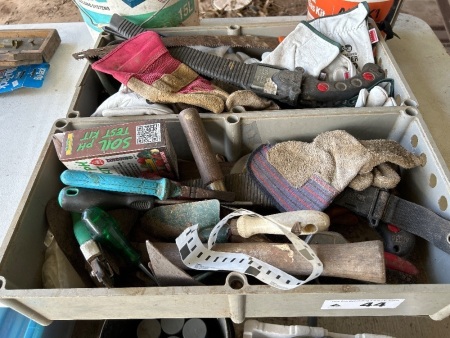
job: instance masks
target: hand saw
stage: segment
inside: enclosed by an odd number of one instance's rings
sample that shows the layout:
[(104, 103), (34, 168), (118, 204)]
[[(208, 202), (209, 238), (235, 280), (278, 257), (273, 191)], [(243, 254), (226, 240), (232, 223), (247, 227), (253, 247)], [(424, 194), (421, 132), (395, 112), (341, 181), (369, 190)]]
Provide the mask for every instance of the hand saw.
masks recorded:
[[(322, 81), (305, 73), (303, 68), (298, 67), (293, 70), (262, 63), (247, 64), (213, 55), (185, 46), (169, 48), (171, 56), (188, 66), (200, 75), (234, 85), (240, 88), (253, 91), (258, 95), (298, 108), (308, 108), (350, 106), (354, 106), (357, 96), (362, 88), (370, 89), (386, 79), (386, 73), (380, 66), (373, 63), (368, 63), (363, 66), (360, 73), (349, 79), (338, 81)], [(120, 21), (116, 24), (111, 19), (110, 30), (116, 32), (120, 36), (131, 38), (146, 30), (123, 18), (119, 17)]]
[[(215, 47), (224, 46), (248, 48), (255, 48), (267, 50), (272, 50), (276, 48), (280, 42), (278, 38), (274, 37), (260, 36), (251, 36), (213, 35), (196, 35), (194, 36), (161, 36), (162, 41), (166, 47), (193, 46), (200, 46)], [(105, 32), (110, 33), (121, 39), (127, 39), (148, 30), (136, 25), (117, 14), (113, 14), (110, 21), (109, 26), (104, 27)], [(117, 44), (110, 45), (94, 49), (91, 49), (73, 54), (73, 57), (78, 60), (86, 58), (91, 59), (101, 58), (117, 47)], [(121, 43), (121, 40), (116, 41)]]
[[(160, 38), (166, 47), (197, 46), (217, 47), (222, 46), (249, 48), (256, 48), (270, 51), (276, 48), (279, 43), (278, 38), (274, 37), (258, 36), (251, 36), (205, 35), (198, 35), (194, 36), (164, 36)], [(73, 57), (78, 60), (87, 58), (90, 59), (102, 58), (117, 47), (121, 41), (119, 40), (117, 44), (113, 44), (93, 49), (90, 49), (72, 54)]]

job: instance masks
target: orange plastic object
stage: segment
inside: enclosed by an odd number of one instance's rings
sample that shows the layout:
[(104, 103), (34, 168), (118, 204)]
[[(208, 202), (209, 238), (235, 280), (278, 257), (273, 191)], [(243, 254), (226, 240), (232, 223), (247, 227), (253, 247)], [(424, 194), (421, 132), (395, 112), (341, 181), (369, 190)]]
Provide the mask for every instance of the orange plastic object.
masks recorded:
[[(309, 20), (328, 15), (333, 15), (341, 13), (357, 6), (357, 5), (364, 0), (309, 0), (308, 3), (308, 11), (307, 16)], [(375, 22), (379, 22), (384, 20), (388, 14), (395, 0), (366, 0), (369, 6), (370, 12), (369, 14)]]

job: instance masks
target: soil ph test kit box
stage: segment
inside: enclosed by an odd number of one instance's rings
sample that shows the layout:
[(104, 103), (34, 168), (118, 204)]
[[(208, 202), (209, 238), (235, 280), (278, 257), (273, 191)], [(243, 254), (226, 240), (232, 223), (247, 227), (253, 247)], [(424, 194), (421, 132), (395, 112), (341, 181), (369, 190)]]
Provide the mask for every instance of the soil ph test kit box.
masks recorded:
[(68, 169), (113, 174), (136, 177), (164, 177), (173, 179), (178, 177), (177, 158), (168, 134), (164, 120), (154, 120), (110, 125), (94, 128), (70, 131), (53, 135), (53, 141), (59, 158)]

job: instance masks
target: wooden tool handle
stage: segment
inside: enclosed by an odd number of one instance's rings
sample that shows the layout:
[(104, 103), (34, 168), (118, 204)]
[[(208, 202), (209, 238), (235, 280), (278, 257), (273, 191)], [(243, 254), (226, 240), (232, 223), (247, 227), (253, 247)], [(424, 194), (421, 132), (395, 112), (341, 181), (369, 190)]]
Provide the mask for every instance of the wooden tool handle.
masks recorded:
[(223, 174), (213, 152), (211, 144), (199, 114), (197, 110), (193, 108), (189, 108), (179, 112), (179, 119), (183, 130), (196, 163), (202, 179), (205, 186), (213, 190), (226, 190), (223, 181)]
[(269, 215), (264, 218), (250, 215), (244, 215), (239, 217), (236, 222), (231, 224), (231, 233), (246, 238), (248, 238), (256, 234), (267, 234), (282, 235), (284, 234), (278, 225), (270, 221), (270, 219), (284, 226), (289, 231), (291, 231), (297, 235), (307, 235), (328, 230), (330, 222), (328, 215), (322, 212), (313, 210), (298, 210), (300, 211), (287, 212)]
[[(311, 245), (311, 247), (322, 262), (324, 268), (322, 276), (348, 278), (367, 282), (380, 283), (386, 283), (384, 252), (382, 241), (367, 241), (365, 242), (338, 244), (325, 244)], [(240, 243), (238, 244), (228, 243), (214, 245), (214, 250), (221, 252), (243, 253), (261, 260), (293, 275), (305, 276), (310, 274), (312, 270), (311, 265), (289, 244), (253, 243)], [(174, 264), (182, 269), (188, 269), (182, 262), (176, 244), (170, 243), (154, 243), (155, 247), (167, 258)]]

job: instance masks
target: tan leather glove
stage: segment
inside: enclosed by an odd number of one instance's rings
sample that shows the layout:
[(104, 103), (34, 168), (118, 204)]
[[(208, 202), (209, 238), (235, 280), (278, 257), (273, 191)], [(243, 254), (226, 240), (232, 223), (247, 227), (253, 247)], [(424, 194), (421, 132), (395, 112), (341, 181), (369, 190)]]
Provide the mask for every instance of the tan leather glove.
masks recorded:
[[(395, 141), (387, 140), (381, 140), (359, 141), (343, 130), (337, 130), (321, 133), (310, 143), (295, 141), (282, 142), (273, 146), (263, 145), (252, 153), (247, 164), (247, 168), (250, 174), (275, 201), (280, 211), (289, 211), (306, 209), (317, 210), (324, 210), (338, 194), (342, 191), (357, 177), (357, 181), (353, 182), (356, 187), (360, 187), (364, 189), (375, 182), (373, 170), (385, 169), (384, 163), (392, 163), (409, 169), (424, 163), (423, 157), (412, 154)], [(383, 181), (378, 179), (377, 184), (383, 185)], [(388, 181), (389, 187), (393, 186), (392, 181)]]
[(214, 86), (208, 81), (200, 76), (190, 68), (171, 56), (156, 32), (147, 31), (121, 44), (106, 56), (92, 65), (95, 70), (110, 74), (119, 81), (135, 92), (154, 103), (183, 103), (193, 105), (217, 113), (222, 113), (228, 93)]

